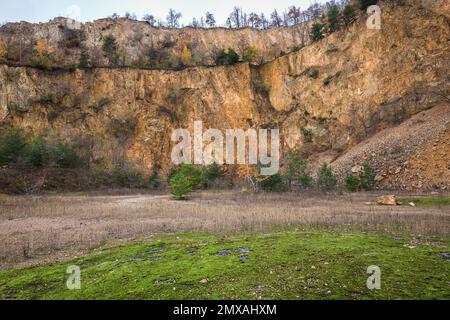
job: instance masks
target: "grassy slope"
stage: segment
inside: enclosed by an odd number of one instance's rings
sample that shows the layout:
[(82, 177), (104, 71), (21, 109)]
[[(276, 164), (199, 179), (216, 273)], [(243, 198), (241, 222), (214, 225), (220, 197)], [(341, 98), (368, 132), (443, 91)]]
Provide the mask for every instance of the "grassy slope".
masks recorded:
[[(87, 257), (66, 262), (20, 270), (12, 270), (0, 273), (0, 298), (7, 299), (212, 299), (376, 299), (450, 298), (450, 263), (437, 253), (449, 251), (448, 242), (445, 247), (422, 245), (412, 248), (405, 246), (405, 241), (379, 236), (360, 234), (344, 234), (321, 232), (284, 232), (275, 234), (225, 238), (191, 233), (161, 236), (153, 242), (116, 247)], [(66, 268), (70, 265), (79, 265), (82, 271), (82, 290), (71, 291), (65, 288)], [(382, 273), (382, 290), (369, 291), (366, 286), (367, 268), (371, 265), (379, 265)], [(252, 248), (250, 253), (234, 253), (224, 256), (213, 255), (222, 249)], [(135, 258), (149, 259), (161, 257), (156, 261), (134, 261)], [(241, 254), (248, 256), (248, 261), (243, 263), (240, 258)], [(200, 283), (207, 277), (208, 283)]]

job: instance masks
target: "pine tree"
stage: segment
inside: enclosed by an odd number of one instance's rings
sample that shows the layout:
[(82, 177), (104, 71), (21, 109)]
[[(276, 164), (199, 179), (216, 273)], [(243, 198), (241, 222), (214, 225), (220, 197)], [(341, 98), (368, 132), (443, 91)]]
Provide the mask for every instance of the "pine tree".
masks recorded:
[(314, 22), (316, 23), (313, 23), (311, 31), (311, 35), (310, 35), (313, 42), (315, 42), (321, 40), (324, 36), (323, 34), (324, 30), (324, 26), (323, 24), (319, 22)]

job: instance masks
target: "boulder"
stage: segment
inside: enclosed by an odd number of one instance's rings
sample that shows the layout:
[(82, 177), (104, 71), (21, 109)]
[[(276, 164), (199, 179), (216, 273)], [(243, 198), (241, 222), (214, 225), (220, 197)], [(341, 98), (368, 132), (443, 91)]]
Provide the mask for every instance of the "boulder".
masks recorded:
[(357, 165), (351, 168), (351, 172), (354, 174), (358, 174), (362, 172), (364, 170), (363, 166), (359, 165)]
[(388, 195), (386, 196), (382, 196), (378, 197), (377, 202), (380, 205), (394, 205), (392, 206), (398, 205), (397, 199), (395, 195)]

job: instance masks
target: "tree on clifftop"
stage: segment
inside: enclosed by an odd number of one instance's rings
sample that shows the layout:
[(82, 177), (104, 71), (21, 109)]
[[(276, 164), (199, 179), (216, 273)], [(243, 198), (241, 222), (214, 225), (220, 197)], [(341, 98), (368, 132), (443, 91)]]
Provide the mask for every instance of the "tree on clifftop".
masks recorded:
[(169, 12), (166, 18), (167, 20), (167, 26), (170, 28), (177, 28), (180, 26), (179, 21), (182, 16), (183, 15), (179, 12), (176, 12), (173, 8), (169, 9)]

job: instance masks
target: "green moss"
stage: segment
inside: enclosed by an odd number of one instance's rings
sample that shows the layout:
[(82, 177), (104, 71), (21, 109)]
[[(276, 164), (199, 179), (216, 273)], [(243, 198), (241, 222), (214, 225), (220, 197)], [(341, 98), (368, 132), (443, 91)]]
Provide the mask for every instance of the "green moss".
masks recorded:
[[(150, 243), (141, 243), (117, 247), (85, 257), (66, 262), (18, 270), (12, 270), (0, 273), (0, 299), (259, 299), (445, 299), (449, 299), (450, 263), (438, 253), (448, 251), (448, 247), (428, 245), (405, 246), (406, 240), (363, 234), (343, 234), (328, 232), (283, 232), (265, 235), (222, 237), (191, 233), (160, 236)], [(65, 285), (66, 267), (77, 264), (81, 269), (81, 290), (68, 290)], [(366, 284), (368, 276), (366, 270), (371, 264), (381, 267), (381, 290), (368, 290)], [(222, 250), (231, 250), (229, 255), (216, 255)], [(249, 252), (238, 249), (249, 248)], [(204, 279), (208, 279), (207, 283), (200, 283)]]

